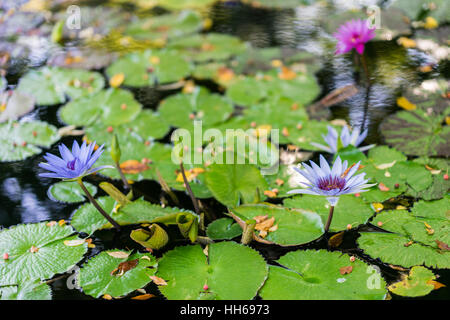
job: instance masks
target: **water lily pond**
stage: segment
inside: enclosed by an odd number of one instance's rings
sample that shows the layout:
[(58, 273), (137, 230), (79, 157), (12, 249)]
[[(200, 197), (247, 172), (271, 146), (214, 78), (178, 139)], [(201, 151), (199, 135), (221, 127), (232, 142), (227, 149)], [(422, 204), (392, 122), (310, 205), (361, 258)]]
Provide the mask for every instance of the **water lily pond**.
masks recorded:
[(282, 0), (127, 0), (0, 0), (0, 300), (134, 299), (139, 300), (334, 300), (450, 299), (450, 197), (449, 191), (450, 141), (449, 65), (450, 3), (445, 0)]

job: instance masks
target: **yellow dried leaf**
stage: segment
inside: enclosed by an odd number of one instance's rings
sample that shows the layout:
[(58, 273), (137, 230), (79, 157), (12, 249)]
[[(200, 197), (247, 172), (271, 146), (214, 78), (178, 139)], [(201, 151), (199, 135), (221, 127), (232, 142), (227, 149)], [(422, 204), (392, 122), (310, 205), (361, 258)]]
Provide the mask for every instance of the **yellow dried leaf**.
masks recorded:
[(118, 88), (123, 82), (125, 78), (125, 77), (124, 73), (118, 73), (111, 77), (111, 79), (109, 81), (110, 86), (114, 88)]
[(123, 173), (126, 174), (136, 174), (144, 171), (150, 168), (145, 164), (137, 160), (127, 160), (120, 164), (120, 167)]
[(157, 285), (165, 285), (163, 286), (167, 285), (167, 282), (163, 279), (159, 277), (155, 276), (150, 276), (150, 279)]
[(372, 202), (372, 205), (374, 209), (376, 212), (380, 212), (384, 208), (383, 204), (378, 202), (374, 202), (373, 204)]
[(279, 79), (284, 80), (291, 80), (295, 78), (296, 78), (297, 74), (294, 71), (287, 67), (283, 66), (282, 65), (281, 70), (278, 74)]
[(447, 286), (443, 284), (434, 280), (430, 280), (426, 282), (428, 283), (427, 284), (433, 285), (434, 286), (434, 290), (441, 289), (439, 288), (445, 287)]
[(406, 48), (415, 48), (416, 46), (416, 42), (414, 40), (404, 37), (400, 37), (397, 41), (398, 44)]
[(156, 65), (160, 63), (160, 58), (157, 56), (151, 56), (149, 59), (150, 63), (154, 65)]
[(112, 296), (108, 294), (104, 294), (102, 297), (103, 299), (107, 300), (111, 300), (114, 298)]
[(58, 225), (61, 226), (65, 225), (66, 223), (67, 222), (63, 219), (62, 219), (58, 221)]
[(255, 129), (254, 133), (256, 137), (267, 136), (268, 136), (270, 131), (272, 128), (272, 126), (268, 124), (264, 124), (266, 125), (260, 125)]
[(403, 97), (399, 97), (398, 99), (397, 97), (397, 105), (402, 108), (406, 110), (413, 110), (417, 109), (417, 106), (409, 101), (407, 98)]
[(261, 231), (266, 231), (268, 230), (274, 225), (275, 219), (273, 216), (272, 218), (265, 220), (260, 223), (258, 223), (255, 225), (255, 229)]
[(217, 72), (217, 76), (220, 82), (227, 82), (232, 80), (235, 76), (233, 70), (226, 67), (220, 67)]
[(271, 61), (271, 65), (276, 68), (281, 67), (283, 64), (284, 63), (280, 60), (276, 59)]
[(156, 296), (152, 294), (141, 294), (143, 295), (139, 295), (131, 298), (133, 300), (147, 300)]
[(267, 197), (273, 198), (277, 196), (277, 193), (273, 191), (269, 190), (265, 190), (264, 193), (264, 195), (269, 196)]
[(265, 216), (255, 216), (253, 219), (257, 222), (255, 223), (260, 223), (264, 221), (268, 218), (268, 215), (263, 215)]
[(428, 16), (425, 20), (424, 28), (428, 29), (432, 29), (437, 28), (439, 24), (438, 24), (437, 20), (432, 17)]
[(111, 251), (113, 252), (108, 252), (106, 253), (112, 257), (120, 259), (123, 259), (128, 258), (129, 254), (127, 252), (119, 251)]

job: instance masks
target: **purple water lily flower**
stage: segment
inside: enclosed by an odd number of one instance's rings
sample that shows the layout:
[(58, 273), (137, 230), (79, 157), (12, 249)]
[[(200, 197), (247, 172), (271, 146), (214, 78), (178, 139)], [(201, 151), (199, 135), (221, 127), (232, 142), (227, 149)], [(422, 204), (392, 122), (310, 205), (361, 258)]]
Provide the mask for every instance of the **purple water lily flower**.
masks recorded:
[(349, 168), (348, 167), (347, 161), (342, 162), (338, 156), (331, 169), (324, 157), (320, 154), (320, 167), (312, 161), (310, 161), (311, 166), (305, 163), (301, 163), (304, 169), (294, 168), (301, 175), (308, 180), (308, 183), (303, 183), (308, 188), (290, 190), (287, 194), (308, 194), (326, 196), (331, 206), (335, 206), (338, 202), (339, 196), (346, 194), (351, 194), (369, 191), (365, 189), (375, 185), (373, 184), (367, 184), (368, 179), (364, 179), (365, 173), (354, 175), (359, 168), (360, 162)]
[[(362, 143), (367, 136), (368, 132), (367, 129), (360, 133), (360, 129), (358, 128), (353, 129), (351, 134), (347, 126), (343, 127), (339, 138), (338, 133), (332, 126), (328, 126), (328, 132), (326, 136), (322, 135), (323, 138), (327, 145), (318, 144), (318, 143), (311, 142), (311, 146), (312, 145), (320, 149), (329, 153), (337, 153), (339, 148), (344, 148), (350, 145), (357, 147)], [(367, 150), (375, 146), (374, 144), (358, 148), (362, 152)]]
[(340, 26), (338, 30), (333, 36), (338, 40), (336, 47), (336, 54), (343, 54), (348, 52), (354, 49), (358, 52), (358, 54), (362, 55), (364, 51), (364, 45), (369, 41), (375, 37), (375, 28), (369, 28), (367, 20), (360, 20), (362, 19), (354, 20), (354, 19)]
[(42, 177), (55, 178), (66, 180), (75, 180), (99, 171), (106, 168), (114, 168), (111, 166), (103, 166), (92, 168), (94, 164), (102, 154), (104, 145), (100, 146), (94, 153), (95, 142), (91, 143), (87, 145), (85, 140), (81, 146), (74, 140), (71, 152), (63, 143), (59, 147), (61, 158), (49, 153), (48, 153), (43, 157), (48, 163), (40, 163), (39, 166), (49, 172), (38, 174)]

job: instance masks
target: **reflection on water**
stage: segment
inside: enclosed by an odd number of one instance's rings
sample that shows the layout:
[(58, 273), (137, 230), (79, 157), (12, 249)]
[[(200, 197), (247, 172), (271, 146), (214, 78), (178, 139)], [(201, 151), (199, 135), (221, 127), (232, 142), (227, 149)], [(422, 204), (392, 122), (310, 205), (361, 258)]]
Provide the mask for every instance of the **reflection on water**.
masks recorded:
[[(368, 87), (363, 74), (351, 55), (334, 56), (335, 44), (332, 33), (340, 22), (331, 17), (339, 10), (344, 10), (349, 6), (360, 6), (361, 1), (341, 1), (335, 0), (334, 4), (319, 2), (293, 9), (270, 9), (256, 8), (233, 1), (223, 1), (216, 4), (206, 13), (213, 21), (212, 32), (230, 33), (252, 43), (253, 47), (265, 47), (280, 46), (284, 48), (303, 50), (313, 54), (311, 65), (321, 68), (316, 74), (322, 89), (319, 99), (336, 89), (353, 84), (357, 89), (357, 93), (329, 110), (325, 110), (325, 116), (346, 119), (353, 127), (364, 126), (370, 128), (368, 143), (379, 142), (378, 124), (396, 109), (395, 100), (404, 88), (420, 80), (417, 70), (419, 66), (436, 64), (437, 58), (414, 49), (406, 49), (397, 45), (395, 41), (373, 41), (366, 46), (366, 54), (372, 83)], [(35, 222), (45, 220), (67, 218), (77, 205), (64, 205), (48, 200), (47, 189), (53, 181), (38, 178), (36, 168), (43, 155), (38, 155), (22, 162), (12, 163), (0, 163), (0, 184), (1, 188), (0, 225), (7, 226), (23, 222)], [(49, 57), (70, 50), (76, 50), (77, 41), (72, 41), (64, 47), (56, 46), (48, 41), (48, 30), (32, 30), (25, 36), (9, 42), (0, 40), (0, 51), (11, 52), (12, 58), (8, 74), (9, 85), (14, 85), (27, 67), (34, 67), (44, 64)], [(136, 97), (148, 107), (154, 108), (163, 96), (152, 90), (142, 88), (133, 90)], [(56, 117), (57, 106), (49, 108), (41, 107), (31, 114), (33, 118), (42, 119), (60, 127), (64, 125)], [(120, 7), (104, 15), (114, 17), (116, 22), (130, 17), (121, 17), (113, 13), (120, 11)], [(97, 19), (100, 8), (86, 10), (91, 13), (88, 17), (93, 21)], [(365, 1), (368, 5), (375, 1)]]

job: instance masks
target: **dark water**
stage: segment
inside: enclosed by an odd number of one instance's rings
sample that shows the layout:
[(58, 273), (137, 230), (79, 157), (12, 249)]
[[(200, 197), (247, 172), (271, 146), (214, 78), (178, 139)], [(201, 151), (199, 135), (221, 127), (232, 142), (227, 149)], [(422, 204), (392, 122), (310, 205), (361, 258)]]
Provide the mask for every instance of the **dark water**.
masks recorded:
[[(395, 103), (396, 99), (406, 87), (418, 83), (425, 78), (417, 72), (418, 66), (430, 64), (431, 58), (418, 51), (406, 49), (397, 45), (395, 39), (391, 41), (373, 41), (367, 45), (366, 51), (371, 79), (370, 87), (355, 69), (353, 59), (334, 56), (332, 47), (324, 52), (317, 43), (330, 41), (329, 37), (323, 35), (315, 20), (305, 23), (302, 13), (290, 9), (280, 10), (272, 10), (255, 8), (234, 2), (222, 2), (211, 8), (208, 14), (214, 23), (211, 31), (233, 34), (257, 47), (281, 46), (287, 50), (302, 49), (316, 54), (314, 61), (319, 67), (316, 73), (321, 89), (318, 101), (336, 88), (351, 84), (356, 86), (358, 93), (333, 107), (319, 110), (310, 116), (317, 118), (344, 118), (353, 126), (367, 127), (370, 131), (366, 143), (383, 143), (378, 129), (380, 122), (390, 114), (397, 110)], [(48, 189), (54, 181), (37, 177), (40, 170), (37, 165), (42, 159), (42, 154), (18, 162), (0, 163), (0, 226), (7, 227), (15, 224), (64, 219), (69, 220), (72, 213), (80, 204), (62, 204), (50, 200), (47, 194)], [(140, 248), (128, 238), (129, 230), (125, 227), (126, 231), (116, 235), (113, 231), (103, 231), (95, 233), (94, 238), (96, 248), (90, 251), (88, 258), (105, 248)], [(357, 231), (346, 232), (340, 251), (356, 255), (375, 265), (379, 266), (385, 279), (391, 281), (399, 278), (399, 273), (384, 264), (365, 255), (356, 247)], [(15, 61), (7, 76), (10, 85), (14, 85), (23, 73), (30, 67), (35, 67), (45, 63), (49, 53), (62, 48), (52, 48), (27, 59)], [(174, 205), (156, 182), (144, 181), (133, 185), (133, 190), (136, 197), (143, 196), (152, 203), (167, 202), (168, 205)], [(299, 249), (317, 248), (327, 248), (324, 240), (306, 245), (287, 249), (282, 247), (253, 244), (269, 262), (275, 260), (288, 251)], [(132, 89), (136, 98), (147, 108), (155, 109), (159, 101), (171, 92), (158, 92), (151, 88)], [(89, 297), (76, 290), (69, 290), (66, 285), (67, 277), (51, 282), (55, 299), (88, 299)], [(26, 117), (44, 120), (58, 127), (65, 126), (58, 119), (57, 114), (58, 106), (44, 107), (38, 108)], [(450, 270), (438, 270), (439, 281), (448, 286), (431, 293), (424, 299), (450, 299)], [(215, 212), (216, 217), (220, 217), (226, 209), (214, 200), (204, 200), (204, 204)], [(425, 77), (436, 77), (441, 73), (448, 78), (448, 65), (436, 66), (434, 71)], [(176, 192), (184, 208), (192, 209), (192, 205), (187, 194)], [(395, 77), (396, 81), (387, 82), (383, 67), (389, 65), (391, 77)], [(163, 250), (168, 251), (186, 240), (175, 240)], [(161, 297), (155, 285), (149, 284), (147, 291)], [(61, 143), (70, 144), (73, 137), (61, 139)], [(47, 152), (58, 153), (55, 145)], [(176, 239), (176, 230), (168, 229), (169, 233), (173, 233)], [(212, 90), (216, 87), (210, 83), (206, 83)], [(98, 183), (95, 179), (90, 178), (89, 182)], [(162, 142), (170, 142), (167, 136)], [(155, 254), (160, 257), (162, 251)], [(123, 10), (133, 9), (128, 6)], [(120, 184), (115, 182), (120, 189)], [(99, 195), (103, 195), (100, 189)]]

